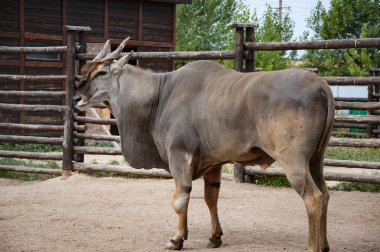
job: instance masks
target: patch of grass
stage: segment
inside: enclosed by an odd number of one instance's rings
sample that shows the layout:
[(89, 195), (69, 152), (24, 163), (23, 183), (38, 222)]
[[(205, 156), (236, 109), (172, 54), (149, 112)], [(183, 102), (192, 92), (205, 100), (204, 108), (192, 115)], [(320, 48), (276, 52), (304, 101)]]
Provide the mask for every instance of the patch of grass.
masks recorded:
[(116, 160), (111, 160), (107, 163), (110, 165), (120, 165), (120, 163)]
[(114, 147), (112, 143), (108, 141), (97, 141), (93, 144), (89, 144), (86, 146), (99, 147), (105, 147), (107, 148)]
[(350, 160), (365, 161), (376, 162), (380, 162), (380, 148), (363, 148), (343, 147), (328, 147), (325, 154), (325, 158), (332, 159)]
[(380, 184), (373, 184), (354, 182), (341, 182), (336, 185), (330, 188), (331, 190), (340, 191), (352, 191), (371, 192), (380, 192)]
[(274, 176), (256, 175), (254, 176), (255, 180), (254, 179), (255, 184), (260, 185), (274, 187), (291, 187), (290, 183), (289, 182), (286, 177)]
[(233, 166), (234, 165), (228, 164), (224, 164), (222, 167), (222, 173), (229, 174), (233, 174), (234, 169)]
[(36, 152), (62, 152), (62, 147), (61, 145), (41, 144), (29, 144), (31, 143), (25, 144), (15, 144), (6, 142), (0, 144), (0, 150), (13, 151), (17, 151)]
[[(21, 166), (31, 167), (46, 168), (51, 168), (56, 169), (60, 168), (60, 167), (57, 161), (51, 160), (46, 161), (42, 162), (37, 162), (29, 160), (22, 160), (11, 158), (0, 158), (0, 165)], [(49, 179), (55, 177), (54, 175), (41, 174), (27, 173), (18, 172), (10, 171), (0, 171), (0, 177), (5, 178), (13, 179), (17, 179), (27, 181), (40, 180), (44, 180)]]

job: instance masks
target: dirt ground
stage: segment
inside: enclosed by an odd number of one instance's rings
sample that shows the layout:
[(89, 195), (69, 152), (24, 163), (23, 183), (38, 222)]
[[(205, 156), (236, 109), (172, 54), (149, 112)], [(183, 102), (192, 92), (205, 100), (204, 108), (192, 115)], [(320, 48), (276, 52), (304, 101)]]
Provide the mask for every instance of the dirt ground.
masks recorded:
[[(77, 174), (65, 180), (56, 178), (45, 181), (25, 182), (4, 179), (0, 179), (0, 251), (162, 251), (165, 243), (175, 233), (177, 218), (171, 207), (169, 197), (174, 187), (173, 180), (110, 178), (98, 178)], [(194, 181), (189, 210), (189, 239), (185, 243), (184, 250), (192, 251), (305, 251), (307, 240), (307, 221), (306, 212), (302, 201), (292, 189), (284, 189), (261, 187), (251, 184), (239, 184), (229, 181), (223, 181), (220, 194), (219, 211), (221, 222), (224, 232), (222, 248), (216, 249), (205, 249), (209, 233), (209, 213), (203, 199), (203, 181)], [(380, 251), (380, 193), (344, 192), (332, 192), (328, 217), (328, 235), (332, 251)]]

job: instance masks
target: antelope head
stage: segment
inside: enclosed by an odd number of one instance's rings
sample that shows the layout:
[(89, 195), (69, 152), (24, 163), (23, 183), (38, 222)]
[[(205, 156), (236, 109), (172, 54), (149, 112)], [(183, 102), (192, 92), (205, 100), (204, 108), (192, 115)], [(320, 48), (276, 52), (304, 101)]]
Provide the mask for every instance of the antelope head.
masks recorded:
[(80, 98), (79, 102), (75, 105), (77, 109), (83, 111), (89, 108), (100, 104), (104, 104), (108, 106), (110, 98), (109, 88), (114, 80), (120, 73), (122, 68), (129, 60), (132, 55), (133, 51), (119, 59), (120, 54), (130, 38), (128, 36), (117, 48), (117, 49), (108, 55), (106, 55), (107, 50), (109, 47), (110, 41), (108, 40), (104, 45), (102, 49), (96, 57), (92, 61), (85, 64), (81, 70), (81, 78), (76, 85), (76, 97)]

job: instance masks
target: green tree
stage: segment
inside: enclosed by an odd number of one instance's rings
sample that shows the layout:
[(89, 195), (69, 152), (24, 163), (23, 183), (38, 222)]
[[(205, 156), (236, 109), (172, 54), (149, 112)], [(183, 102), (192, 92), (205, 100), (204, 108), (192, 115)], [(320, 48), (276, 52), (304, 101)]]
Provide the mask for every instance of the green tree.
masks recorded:
[[(331, 6), (327, 11), (319, 0), (307, 21), (310, 29), (314, 32), (314, 36), (310, 39), (350, 39), (357, 38), (380, 37), (380, 0), (331, 0)], [(368, 75), (368, 68), (378, 66), (379, 62), (379, 51), (376, 49), (341, 49), (339, 50), (318, 50), (308, 51), (303, 58), (306, 62), (305, 66), (317, 67), (322, 75)]]
[(239, 0), (193, 0), (191, 4), (187, 4), (177, 5), (177, 19), (176, 23), (177, 29), (177, 37), (176, 41), (177, 45), (177, 51), (196, 51), (219, 50), (226, 50), (231, 48), (231, 39), (233, 39), (233, 30), (230, 26), (230, 24), (238, 22), (247, 23), (250, 19), (250, 14), (248, 8)]
[[(229, 25), (233, 23), (250, 23), (259, 24), (255, 33), (256, 41), (288, 41), (292, 38), (294, 25), (293, 21), (289, 18), (289, 12), (284, 13), (282, 22), (279, 22), (278, 13), (268, 4), (267, 9), (263, 16), (259, 20), (254, 10), (252, 14), (241, 0), (193, 0), (191, 5), (177, 5), (177, 51), (196, 51), (219, 50), (234, 50), (234, 31)], [(289, 65), (290, 57), (286, 57), (286, 52), (257, 52), (255, 59), (256, 67), (266, 70), (272, 70), (285, 68)], [(229, 61), (222, 62), (229, 67), (233, 67), (233, 62)], [(181, 61), (177, 61), (178, 66), (182, 65), (186, 62)]]
[[(275, 11), (270, 5), (266, 5), (266, 10), (260, 20), (255, 22), (259, 24), (256, 30), (256, 34), (255, 38), (257, 42), (269, 42), (290, 41), (293, 35), (294, 23), (289, 16), (289, 10), (283, 14), (283, 19), (280, 23), (278, 11)], [(287, 56), (286, 51), (267, 51), (263, 52), (257, 52), (255, 57), (255, 61), (256, 67), (261, 68), (264, 70), (274, 70), (283, 69), (289, 67), (293, 54), (291, 56)]]

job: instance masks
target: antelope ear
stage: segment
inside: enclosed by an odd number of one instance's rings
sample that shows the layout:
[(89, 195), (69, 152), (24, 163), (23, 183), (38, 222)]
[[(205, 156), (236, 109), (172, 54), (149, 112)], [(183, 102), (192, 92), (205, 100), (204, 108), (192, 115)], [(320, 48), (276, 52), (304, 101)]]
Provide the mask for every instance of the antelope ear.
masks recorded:
[(118, 60), (117, 61), (117, 65), (118, 63), (119, 67), (123, 67), (124, 65), (128, 63), (129, 60), (132, 56), (134, 52), (133, 50), (130, 52), (129, 53)]

